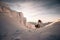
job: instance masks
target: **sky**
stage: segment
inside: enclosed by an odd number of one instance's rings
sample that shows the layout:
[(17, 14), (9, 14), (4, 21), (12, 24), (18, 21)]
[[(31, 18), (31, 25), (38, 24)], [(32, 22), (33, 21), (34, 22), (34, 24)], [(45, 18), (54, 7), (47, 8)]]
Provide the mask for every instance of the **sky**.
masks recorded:
[(0, 0), (0, 1), (5, 2), (9, 4), (11, 9), (14, 10), (19, 11), (17, 12), (21, 12), (25, 15), (23, 16), (26, 17), (28, 22), (37, 22), (39, 19), (43, 21), (41, 22), (50, 22), (54, 21), (58, 19), (60, 19), (60, 0)]

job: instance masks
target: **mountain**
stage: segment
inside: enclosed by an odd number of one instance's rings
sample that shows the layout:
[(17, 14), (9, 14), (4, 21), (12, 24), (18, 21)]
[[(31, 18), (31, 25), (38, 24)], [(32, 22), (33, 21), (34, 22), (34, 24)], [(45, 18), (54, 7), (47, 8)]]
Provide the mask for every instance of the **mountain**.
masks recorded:
[[(60, 21), (59, 21), (52, 23), (46, 23), (43, 25), (47, 25), (42, 28), (40, 28), (34, 29), (33, 30), (28, 28), (24, 26), (26, 26), (26, 19), (23, 14), (22, 12), (18, 12), (10, 9), (9, 6), (6, 5), (9, 5), (3, 2), (0, 2), (0, 40), (60, 40)], [(28, 23), (27, 22), (28, 26), (30, 26), (31, 29), (31, 26), (34, 28), (33, 25), (34, 27), (34, 22), (33, 24), (31, 23), (32, 24)]]
[(10, 9), (8, 5), (6, 3), (2, 2), (0, 2), (0, 40), (13, 40), (11, 38), (15, 37), (12, 35), (15, 35), (15, 33), (19, 32), (20, 34), (26, 31), (23, 31), (27, 28), (25, 26), (26, 24), (26, 18), (24, 17), (22, 12), (18, 12)]

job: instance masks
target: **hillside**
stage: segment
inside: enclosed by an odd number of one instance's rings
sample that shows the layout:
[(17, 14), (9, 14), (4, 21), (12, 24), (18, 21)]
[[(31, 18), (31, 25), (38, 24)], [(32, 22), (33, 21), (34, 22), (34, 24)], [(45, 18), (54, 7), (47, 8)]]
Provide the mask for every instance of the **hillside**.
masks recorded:
[(60, 30), (59, 32), (60, 28), (60, 21), (56, 21), (58, 22), (55, 22), (46, 26), (43, 28), (38, 30), (38, 32), (34, 35), (36, 36), (36, 40), (60, 40)]
[[(22, 12), (18, 12), (10, 9), (9, 6), (7, 6), (7, 4), (0, 2), (0, 40), (60, 40), (60, 20), (56, 22), (53, 22), (51, 23), (50, 21), (49, 23), (44, 23), (44, 27), (43, 28), (38, 28), (37, 29), (35, 27), (33, 27), (35, 23), (31, 23), (31, 24), (29, 23), (29, 25), (28, 25), (30, 28), (28, 28), (26, 27), (26, 18), (24, 16)], [(34, 28), (33, 30), (32, 28)], [(27, 23), (28, 24), (28, 23)], [(45, 26), (46, 25), (46, 26)], [(32, 27), (31, 26), (32, 26)]]
[(0, 2), (0, 40), (11, 40), (12, 37), (16, 32), (17, 31), (22, 33), (26, 31), (23, 30), (25, 30), (24, 26), (25, 28), (25, 21), (26, 19), (24, 17), (22, 12), (17, 12), (13, 10), (12, 10), (7, 6), (8, 5), (2, 2)]

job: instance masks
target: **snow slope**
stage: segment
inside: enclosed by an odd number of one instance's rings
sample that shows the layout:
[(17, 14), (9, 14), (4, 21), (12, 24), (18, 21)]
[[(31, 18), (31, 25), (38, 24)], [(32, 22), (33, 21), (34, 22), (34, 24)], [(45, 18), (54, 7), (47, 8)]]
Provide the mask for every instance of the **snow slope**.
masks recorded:
[(34, 33), (35, 39), (32, 40), (60, 40), (60, 21), (56, 21), (58, 22), (55, 22), (46, 26), (43, 28), (39, 29), (36, 33), (35, 35)]
[[(5, 13), (0, 13), (0, 39), (3, 40), (11, 40), (12, 35), (17, 31), (18, 31), (22, 33), (24, 29), (23, 27), (22, 29), (22, 27), (17, 21), (10, 17), (6, 15), (2, 15)], [(21, 31), (19, 31), (19, 30), (20, 30)]]
[(60, 21), (55, 22), (48, 25), (42, 28), (41, 28), (34, 30), (30, 30), (27, 28), (26, 30), (26, 27), (24, 27), (18, 23), (15, 19), (10, 17), (6, 15), (3, 15), (3, 13), (0, 13), (0, 40), (60, 40)]
[[(11, 12), (9, 8), (7, 9), (10, 11), (3, 10), (5, 11), (0, 10), (0, 40), (60, 40), (60, 21), (55, 22), (48, 25), (42, 28), (35, 29), (33, 30), (29, 29), (26, 27), (25, 27), (19, 23), (16, 19), (18, 19), (16, 17), (14, 18), (11, 14), (10, 16), (11, 13), (9, 12)], [(1, 6), (0, 5), (0, 7), (1, 7)], [(6, 13), (7, 12), (9, 13)]]

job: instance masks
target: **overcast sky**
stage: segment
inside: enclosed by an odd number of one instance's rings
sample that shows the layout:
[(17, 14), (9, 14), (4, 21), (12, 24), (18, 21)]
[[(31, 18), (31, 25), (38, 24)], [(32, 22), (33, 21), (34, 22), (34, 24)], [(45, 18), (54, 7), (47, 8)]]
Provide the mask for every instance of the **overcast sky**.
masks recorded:
[(27, 21), (31, 21), (35, 22), (36, 20), (36, 23), (38, 19), (42, 20), (44, 22), (53, 21), (59, 19), (60, 19), (60, 0), (0, 0), (0, 1), (4, 2), (9, 3), (9, 4), (11, 8), (11, 9), (21, 12), (22, 11), (24, 15), (27, 19)]

